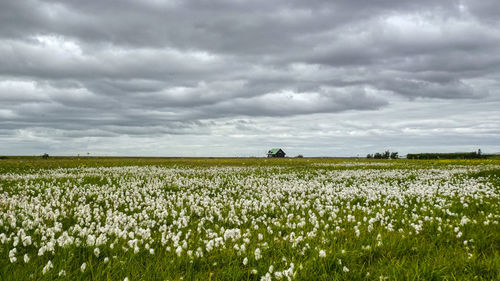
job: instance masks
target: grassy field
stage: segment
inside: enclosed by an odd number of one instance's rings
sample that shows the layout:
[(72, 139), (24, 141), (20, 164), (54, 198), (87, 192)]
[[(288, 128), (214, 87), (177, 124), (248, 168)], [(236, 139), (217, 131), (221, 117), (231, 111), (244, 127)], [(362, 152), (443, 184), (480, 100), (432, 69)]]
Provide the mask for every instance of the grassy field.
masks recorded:
[(0, 161), (0, 280), (500, 280), (500, 159), (466, 160), (376, 160), (354, 159), (164, 158), (144, 158), (52, 157), (45, 159), (34, 157), (9, 157)]

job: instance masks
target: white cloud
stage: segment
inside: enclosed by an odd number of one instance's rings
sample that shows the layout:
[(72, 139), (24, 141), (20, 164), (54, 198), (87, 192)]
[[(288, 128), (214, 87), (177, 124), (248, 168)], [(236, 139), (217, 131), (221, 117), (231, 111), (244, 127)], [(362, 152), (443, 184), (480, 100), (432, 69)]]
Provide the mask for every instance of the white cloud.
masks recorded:
[(278, 1), (271, 4), (267, 1), (122, 1), (50, 1), (23, 0), (0, 3), (0, 137), (4, 149), (0, 154), (36, 154), (43, 150), (66, 155), (89, 149), (101, 154), (190, 155), (257, 155), (271, 146), (282, 146), (293, 154), (318, 155), (352, 155), (378, 151), (391, 147), (402, 151), (474, 149), (479, 146), (485, 151), (498, 151), (500, 122), (496, 116), (500, 105), (500, 46), (499, 9), (495, 1), (430, 1), (380, 1), (373, 3), (354, 1)]

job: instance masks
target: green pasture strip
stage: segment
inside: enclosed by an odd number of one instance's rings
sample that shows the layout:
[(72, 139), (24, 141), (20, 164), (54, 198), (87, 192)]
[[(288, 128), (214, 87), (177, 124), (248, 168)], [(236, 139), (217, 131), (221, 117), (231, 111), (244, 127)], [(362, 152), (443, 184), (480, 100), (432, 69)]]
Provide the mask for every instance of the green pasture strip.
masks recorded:
[[(64, 213), (59, 219), (43, 213), (39, 223), (52, 228), (59, 222), (62, 228), (55, 236), (86, 219), (89, 233), (99, 233), (99, 227), (105, 226), (107, 217), (95, 213), (113, 209), (117, 219), (146, 217), (163, 223), (154, 225), (150, 221), (137, 219), (134, 225), (151, 230), (153, 243), (149, 245), (140, 244), (140, 251), (136, 252), (126, 243), (133, 239), (109, 235), (109, 241), (99, 247), (100, 254), (82, 238), (78, 245), (74, 244), (40, 255), (38, 242), (48, 240), (50, 235), (28, 230), (34, 244), (21, 247), (22, 241), (0, 242), (0, 280), (122, 280), (126, 277), (130, 280), (260, 280), (273, 267), (272, 280), (279, 280), (276, 271), (286, 271), (293, 262), (295, 275), (292, 280), (500, 280), (500, 167), (500, 160), (492, 159), (470, 160), (387, 160), (302, 158), (298, 159), (230, 158), (171, 158), (53, 157), (42, 159), (38, 157), (11, 157), (0, 160), (0, 212), (6, 214), (0, 222), (0, 233), (12, 237), (20, 235), (13, 231), (21, 225), (30, 230), (25, 208), (35, 208), (38, 201)], [(246, 251), (241, 255), (232, 247), (234, 243), (203, 254), (203, 258), (190, 258), (186, 253), (187, 249), (205, 248), (208, 233), (237, 228), (250, 233)], [(189, 246), (178, 255), (172, 242), (161, 244), (160, 228), (164, 226), (178, 230), (174, 224), (182, 211), (189, 219), (180, 236)], [(469, 187), (468, 181), (485, 185), (485, 190), (462, 195), (460, 187)], [(342, 200), (329, 202), (332, 194), (346, 192), (352, 189), (359, 192)], [(435, 184), (440, 187), (428, 198), (423, 199), (418, 191)], [(291, 241), (280, 239), (292, 233), (306, 237), (294, 247)], [(365, 220), (383, 213), (390, 219), (375, 222), (370, 230)], [(259, 227), (248, 221), (239, 223), (226, 220), (230, 216), (254, 218)], [(165, 198), (163, 209), (148, 209), (154, 201), (147, 198)], [(13, 206), (9, 198), (31, 199), (29, 206)], [(192, 204), (205, 199), (219, 214)], [(339, 209), (334, 219), (329, 211), (317, 209), (318, 205)], [(310, 200), (296, 206), (290, 202), (307, 195)], [(448, 185), (457, 187), (455, 192), (440, 194)], [(287, 224), (301, 224), (299, 217), (305, 219), (303, 227), (291, 228)], [(415, 190), (401, 198), (393, 194), (402, 191)], [(15, 262), (10, 262), (10, 250), (17, 249)], [(259, 247), (263, 258), (257, 259), (254, 253)], [(243, 207), (247, 202), (258, 203), (261, 206)], [(87, 209), (93, 210), (86, 216), (77, 215)], [(42, 274), (49, 261), (54, 267)], [(192, 195), (193, 201), (188, 203), (185, 193)], [(317, 232), (317, 236), (306, 238), (310, 232)], [(319, 257), (320, 250), (326, 251), (326, 257)], [(54, 196), (63, 202), (49, 202)], [(364, 178), (357, 177), (356, 171), (363, 172)], [(30, 262), (22, 261), (25, 254), (29, 256)], [(160, 213), (165, 210), (169, 212), (163, 219)], [(208, 214), (212, 217), (199, 227)], [(243, 264), (243, 257), (249, 258), (247, 264)], [(441, 178), (442, 171), (451, 173)], [(390, 222), (394, 231), (386, 229)], [(120, 199), (107, 200), (107, 196)]]

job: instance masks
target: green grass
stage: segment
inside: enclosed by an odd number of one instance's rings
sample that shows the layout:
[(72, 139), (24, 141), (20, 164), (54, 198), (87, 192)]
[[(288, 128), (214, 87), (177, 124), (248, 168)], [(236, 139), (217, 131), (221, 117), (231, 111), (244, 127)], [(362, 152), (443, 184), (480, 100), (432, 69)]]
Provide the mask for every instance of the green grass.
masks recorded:
[[(18, 228), (26, 228), (33, 241), (42, 241), (43, 234), (26, 225), (30, 214), (42, 215), (40, 222), (47, 229), (61, 223), (61, 231), (55, 234), (56, 238), (83, 219), (106, 225), (107, 215), (97, 219), (95, 214), (77, 215), (86, 208), (104, 212), (111, 209), (130, 217), (138, 218), (146, 216), (151, 219), (137, 219), (134, 226), (150, 230), (154, 256), (141, 243), (141, 250), (136, 254), (127, 244), (128, 239), (108, 234), (108, 241), (101, 246), (98, 258), (93, 252), (95, 247), (87, 245), (85, 241), (64, 247), (56, 246), (54, 252), (38, 256), (39, 245), (17, 246), (16, 263), (9, 262), (9, 252), (13, 247), (12, 240), (0, 245), (0, 280), (122, 280), (126, 277), (130, 280), (260, 280), (273, 264), (275, 272), (285, 270), (293, 263), (295, 273), (294, 280), (380, 280), (386, 278), (390, 280), (500, 280), (500, 159), (468, 160), (404, 160), (329, 159), (189, 158), (151, 158), (51, 157), (47, 160), (36, 157), (9, 157), (0, 161), (0, 192), (0, 233), (16, 237)], [(242, 233), (249, 232), (246, 252), (240, 255), (232, 247), (234, 242), (226, 241), (227, 247), (205, 252), (202, 258), (190, 258), (185, 251), (205, 246), (209, 230), (220, 233), (222, 227), (226, 229), (239, 228)], [(370, 199), (370, 184), (376, 187), (374, 191), (395, 188), (404, 192), (421, 185), (423, 189), (438, 183), (456, 186), (458, 193), (446, 194), (436, 193), (427, 199), (406, 192), (404, 198), (394, 197), (389, 193)], [(161, 226), (170, 227), (173, 234), (182, 230), (181, 240), (187, 240), (188, 246), (179, 257), (171, 241), (162, 245)], [(316, 237), (306, 238), (296, 246), (282, 238), (291, 234), (306, 236), (315, 229), (315, 219), (319, 222)], [(442, 171), (465, 170), (436, 180), (421, 178), (432, 169)], [(31, 207), (14, 205), (12, 198), (32, 198), (29, 206), (45, 206), (45, 211), (26, 211)], [(382, 213), (389, 219), (383, 223), (379, 219), (370, 231), (362, 217), (373, 218)], [(491, 188), (464, 195), (460, 194), (470, 187), (469, 181)], [(137, 166), (129, 170), (93, 170), (88, 168)], [(177, 226), (182, 209), (189, 218), (186, 227)], [(343, 198), (336, 194), (354, 187), (359, 193)], [(433, 219), (422, 222), (422, 229), (417, 233), (412, 225), (426, 217)], [(286, 223), (300, 223), (302, 218), (306, 222), (302, 228), (289, 228)], [(65, 213), (56, 218), (42, 217), (55, 210)], [(54, 267), (43, 275), (42, 270), (50, 259)], [(256, 247), (262, 250), (262, 259), (256, 260), (254, 254)], [(235, 222), (230, 217), (243, 220), (245, 216), (255, 220)], [(326, 251), (326, 258), (317, 256), (320, 249)], [(471, 222), (460, 225), (462, 217), (467, 217)], [(25, 253), (31, 257), (27, 264), (22, 261)], [(394, 231), (387, 228), (388, 221), (393, 222)], [(148, 197), (166, 200), (147, 202)], [(461, 236), (457, 238), (456, 226), (460, 226)], [(162, 210), (168, 210), (168, 216), (161, 217)], [(83, 272), (79, 269), (85, 261), (87, 267)], [(355, 232), (355, 226), (359, 223), (359, 237)], [(248, 265), (241, 263), (244, 257), (248, 257)], [(162, 202), (162, 209), (151, 205)], [(339, 210), (333, 218), (331, 208)], [(355, 175), (357, 171), (364, 173), (362, 178)], [(354, 222), (345, 218), (353, 214)], [(66, 276), (57, 276), (62, 269)], [(185, 238), (187, 231), (191, 231), (189, 238)], [(197, 227), (207, 218), (202, 228)], [(15, 227), (10, 225), (16, 217)], [(258, 233), (265, 237), (259, 241)], [(18, 178), (6, 178), (16, 174)], [(342, 230), (336, 231), (334, 225)]]

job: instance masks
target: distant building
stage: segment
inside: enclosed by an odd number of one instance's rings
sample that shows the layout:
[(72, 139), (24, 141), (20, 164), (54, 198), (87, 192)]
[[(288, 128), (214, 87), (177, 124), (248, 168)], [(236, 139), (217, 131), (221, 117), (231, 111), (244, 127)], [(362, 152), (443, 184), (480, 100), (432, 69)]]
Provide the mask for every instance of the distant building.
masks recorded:
[(268, 159), (269, 158), (273, 158), (277, 157), (281, 158), (285, 157), (286, 154), (282, 149), (278, 148), (274, 148), (270, 150), (269, 150), (267, 154)]

